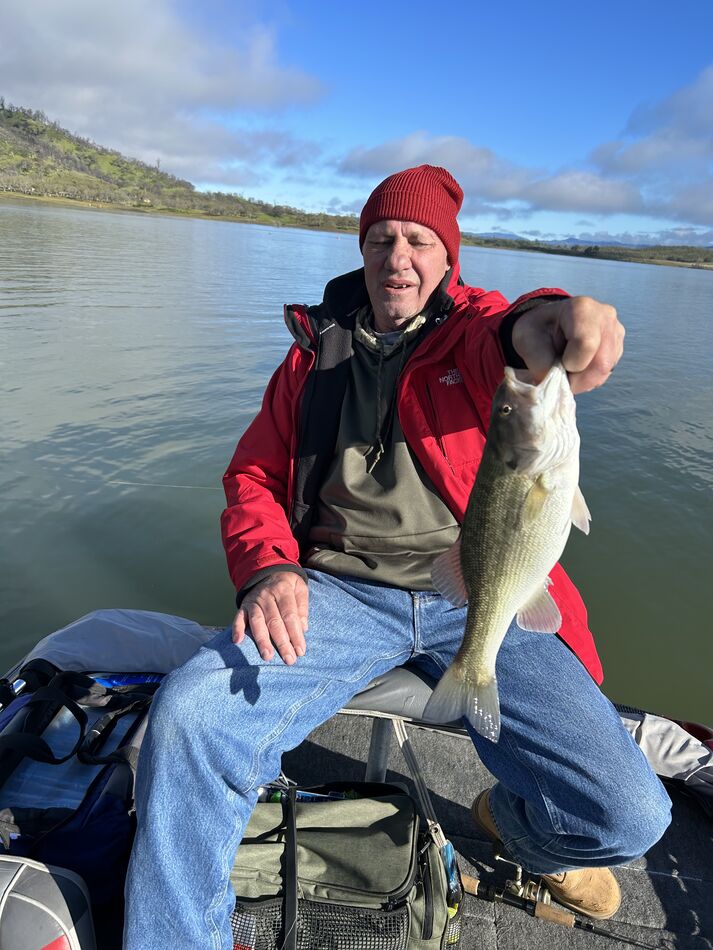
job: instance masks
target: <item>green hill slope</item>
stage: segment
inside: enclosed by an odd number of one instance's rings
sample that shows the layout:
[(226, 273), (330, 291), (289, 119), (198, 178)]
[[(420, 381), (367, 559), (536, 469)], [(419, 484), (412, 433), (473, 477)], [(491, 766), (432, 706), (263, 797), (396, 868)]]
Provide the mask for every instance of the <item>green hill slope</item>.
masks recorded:
[(191, 183), (163, 172), (158, 168), (127, 157), (67, 132), (40, 112), (8, 105), (0, 97), (0, 191), (34, 196), (69, 199), (136, 210), (156, 210), (230, 218), (244, 221), (333, 230), (355, 231), (359, 227), (356, 217), (308, 213), (288, 206), (274, 205), (230, 194), (197, 192)]

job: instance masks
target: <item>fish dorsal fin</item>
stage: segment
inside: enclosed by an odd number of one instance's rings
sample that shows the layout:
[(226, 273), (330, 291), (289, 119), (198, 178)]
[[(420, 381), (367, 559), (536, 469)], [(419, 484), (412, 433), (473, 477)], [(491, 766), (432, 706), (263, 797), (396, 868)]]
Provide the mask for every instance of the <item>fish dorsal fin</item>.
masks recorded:
[(562, 619), (559, 609), (547, 589), (551, 582), (549, 577), (545, 586), (538, 590), (528, 603), (518, 612), (516, 619), (518, 624), (521, 628), (529, 631), (547, 633), (556, 633), (561, 627)]
[(589, 535), (591, 515), (585, 500), (579, 486), (577, 486), (573, 499), (571, 520), (576, 527), (586, 535)]
[(550, 486), (545, 474), (543, 473), (534, 481), (526, 496), (521, 513), (522, 526), (526, 527), (534, 523), (541, 513), (550, 492)]
[(453, 605), (459, 607), (464, 606), (468, 600), (468, 593), (463, 576), (460, 559), (461, 553), (461, 536), (457, 540), (449, 550), (435, 560), (432, 570), (432, 580), (435, 588)]

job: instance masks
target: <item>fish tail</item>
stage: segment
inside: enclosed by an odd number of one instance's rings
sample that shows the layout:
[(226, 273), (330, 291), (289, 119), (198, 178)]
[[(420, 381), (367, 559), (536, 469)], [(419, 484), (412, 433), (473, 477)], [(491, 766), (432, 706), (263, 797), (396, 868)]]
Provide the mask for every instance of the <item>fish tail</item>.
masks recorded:
[(500, 730), (500, 714), (497, 681), (494, 675), (484, 682), (475, 682), (463, 674), (456, 662), (449, 668), (437, 685), (424, 710), (423, 719), (432, 722), (453, 722), (466, 718), (478, 733), (494, 742), (498, 741)]

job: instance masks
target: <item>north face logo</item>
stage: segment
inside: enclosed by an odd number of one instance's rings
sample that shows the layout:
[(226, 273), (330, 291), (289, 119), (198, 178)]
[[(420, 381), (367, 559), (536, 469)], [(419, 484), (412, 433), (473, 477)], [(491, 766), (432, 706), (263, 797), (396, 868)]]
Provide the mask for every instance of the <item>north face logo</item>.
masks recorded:
[(460, 371), (456, 368), (452, 368), (444, 375), (439, 378), (439, 382), (448, 386), (456, 385), (462, 382), (462, 377)]

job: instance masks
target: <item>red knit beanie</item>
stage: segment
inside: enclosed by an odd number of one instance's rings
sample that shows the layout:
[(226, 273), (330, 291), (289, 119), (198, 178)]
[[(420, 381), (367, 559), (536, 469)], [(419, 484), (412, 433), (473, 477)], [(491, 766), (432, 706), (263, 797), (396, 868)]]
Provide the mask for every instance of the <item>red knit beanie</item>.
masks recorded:
[(389, 176), (376, 187), (366, 202), (360, 217), (359, 245), (361, 249), (370, 226), (379, 221), (389, 219), (415, 222), (430, 228), (439, 236), (446, 248), (449, 264), (454, 264), (458, 257), (460, 234), (456, 218), (463, 202), (463, 191), (457, 182), (447, 170), (438, 166), (421, 165)]

